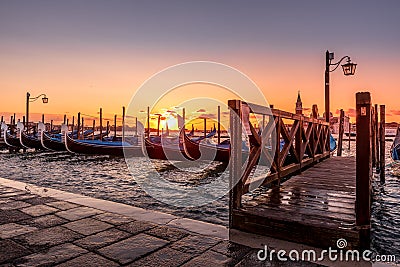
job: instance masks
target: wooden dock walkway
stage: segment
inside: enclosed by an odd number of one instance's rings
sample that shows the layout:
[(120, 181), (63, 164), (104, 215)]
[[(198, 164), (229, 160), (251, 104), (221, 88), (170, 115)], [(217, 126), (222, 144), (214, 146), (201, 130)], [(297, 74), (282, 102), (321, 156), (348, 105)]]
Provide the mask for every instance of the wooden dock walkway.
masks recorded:
[(249, 197), (243, 196), (243, 201), (241, 209), (235, 213), (233, 220), (233, 227), (242, 230), (305, 244), (316, 245), (320, 247), (334, 247), (338, 239), (345, 238), (349, 246), (357, 247), (360, 241), (359, 230), (355, 228), (356, 219), (355, 215), (356, 183), (356, 162), (354, 157), (332, 157), (312, 167), (282, 183), (280, 187), (275, 187), (256, 197)]
[[(314, 105), (311, 117), (265, 107), (237, 100), (231, 100), (227, 102), (231, 110), (230, 115), (231, 131), (230, 195), (230, 228), (323, 248), (335, 248), (338, 239), (345, 239), (347, 244), (346, 248), (359, 249), (369, 248), (370, 244), (372, 181), (373, 177), (372, 166), (376, 165), (377, 153), (376, 131), (377, 127), (376, 109), (372, 108), (370, 92), (361, 92), (356, 94), (356, 126), (357, 132), (356, 157), (350, 158), (332, 157), (330, 141), (330, 126), (328, 122), (318, 119), (318, 108)], [(247, 135), (250, 145), (250, 151), (245, 165), (242, 164), (243, 160), (242, 143), (243, 134)], [(263, 155), (271, 164), (269, 171), (253, 173), (261, 159)], [(270, 190), (255, 197), (250, 191), (261, 186), (268, 186)], [(384, 133), (380, 137), (382, 144), (379, 150), (383, 158), (380, 167), (384, 170)], [(262, 128), (256, 129), (253, 119), (262, 116)], [(384, 125), (384, 109), (381, 108), (381, 125)], [(264, 127), (266, 119), (268, 123)]]

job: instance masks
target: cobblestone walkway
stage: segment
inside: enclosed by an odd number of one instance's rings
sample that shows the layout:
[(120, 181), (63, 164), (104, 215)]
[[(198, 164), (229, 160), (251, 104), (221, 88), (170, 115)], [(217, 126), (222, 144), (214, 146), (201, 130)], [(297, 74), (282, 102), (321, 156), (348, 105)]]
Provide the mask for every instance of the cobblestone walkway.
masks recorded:
[(219, 238), (196, 234), (169, 226), (136, 220), (126, 216), (76, 204), (50, 197), (43, 197), (26, 191), (0, 185), (0, 266), (138, 266), (215, 266), (245, 264), (244, 260), (251, 254), (251, 249)]

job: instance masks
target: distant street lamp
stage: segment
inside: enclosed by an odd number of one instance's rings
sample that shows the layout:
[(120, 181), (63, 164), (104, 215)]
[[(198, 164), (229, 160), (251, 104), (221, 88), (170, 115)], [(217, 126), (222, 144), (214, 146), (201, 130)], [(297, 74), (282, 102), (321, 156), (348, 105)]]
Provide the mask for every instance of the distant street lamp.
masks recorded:
[(28, 92), (27, 91), (26, 98), (26, 129), (28, 129), (29, 121), (29, 103), (37, 100), (41, 97), (42, 97), (42, 101), (44, 104), (48, 103), (48, 99), (46, 95), (45, 94), (41, 94), (36, 97), (30, 97), (30, 93)]
[[(330, 122), (330, 72), (334, 71), (339, 67), (341, 62), (345, 59), (347, 59), (347, 63), (341, 65), (345, 76), (355, 75), (355, 72), (357, 64), (351, 62), (351, 60), (349, 56), (345, 56), (342, 58), (336, 63), (331, 63), (334, 58), (334, 53), (332, 53), (328, 51), (326, 51), (326, 59), (325, 80), (325, 117), (327, 122)], [(334, 67), (331, 71), (330, 67), (332, 66)]]

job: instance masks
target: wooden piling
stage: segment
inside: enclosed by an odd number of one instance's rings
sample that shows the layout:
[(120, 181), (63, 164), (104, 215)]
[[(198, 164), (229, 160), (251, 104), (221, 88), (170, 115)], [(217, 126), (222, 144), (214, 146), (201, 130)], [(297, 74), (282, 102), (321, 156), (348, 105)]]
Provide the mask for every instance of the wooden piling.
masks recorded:
[(94, 140), (95, 132), (95, 120), (93, 120), (92, 131), (93, 131), (92, 134), (92, 140)]
[(183, 123), (183, 127), (182, 125), (184, 132), (185, 130), (185, 122), (186, 124), (185, 119), (186, 119), (185, 116), (185, 108), (183, 108), (182, 113)]
[(46, 115), (42, 114), (42, 123), (45, 123), (45, 116)]
[(147, 137), (150, 137), (150, 107), (147, 107)]
[(385, 140), (386, 137), (385, 132), (385, 105), (380, 105), (380, 168), (379, 166), (380, 172), (380, 181), (381, 183), (385, 183), (385, 155), (386, 157)]
[(74, 129), (75, 118), (73, 115), (72, 119), (72, 123), (71, 128), (72, 135), (73, 135)]
[(117, 115), (114, 115), (114, 139), (116, 139), (117, 135)]
[(371, 97), (369, 92), (356, 93), (356, 163), (356, 199), (355, 203), (356, 219), (356, 225), (361, 229), (360, 234), (360, 240), (363, 240), (360, 245), (362, 247), (368, 247), (370, 242), (365, 240), (369, 239), (371, 211), (371, 197), (372, 187), (371, 183), (372, 173), (371, 148)]
[(349, 119), (349, 125), (348, 140), (348, 151), (350, 151), (351, 147), (351, 133), (352, 123), (350, 121), (350, 117)]
[(52, 132), (53, 128), (53, 120), (51, 120), (50, 123), (50, 132)]
[(63, 123), (64, 124), (66, 124), (67, 120), (67, 118), (66, 114), (64, 114)]
[(82, 129), (81, 133), (81, 137), (79, 138), (84, 139), (85, 138), (84, 133), (84, 119), (82, 116), (82, 124), (81, 129)]
[(372, 110), (371, 119), (372, 120), (371, 125), (372, 137), (371, 135), (372, 155), (372, 166), (373, 168), (376, 167), (376, 156), (377, 158), (376, 151), (376, 127), (377, 123), (375, 120), (375, 115), (377, 111), (377, 109), (376, 111), (373, 105), (371, 109)]
[(357, 225), (366, 225), (370, 223), (370, 201), (371, 183), (370, 179), (372, 174), (371, 159), (371, 142), (370, 138), (371, 128), (371, 100), (370, 93), (366, 92), (356, 94), (356, 129), (357, 133), (356, 138), (356, 221)]
[(339, 134), (338, 141), (337, 156), (341, 156), (342, 154), (343, 141), (344, 127), (344, 110), (342, 109), (340, 110), (339, 127)]
[(100, 115), (99, 113), (100, 117), (100, 141), (102, 141), (103, 140), (102, 135), (102, 108), (100, 108)]
[(106, 125), (107, 129), (106, 127), (107, 138), (109, 136), (110, 126), (109, 125), (109, 121), (107, 121), (107, 127)]
[(139, 118), (135, 117), (135, 136), (138, 136), (138, 119)]
[(217, 130), (218, 144), (220, 144), (221, 135), (220, 134), (220, 118), (221, 120), (220, 115), (220, 106), (218, 106), (218, 110), (217, 119), (218, 121), (217, 122), (218, 126), (217, 124), (218, 129)]
[(79, 111), (77, 118), (77, 139), (80, 139), (80, 129), (81, 119), (81, 115)]
[(206, 118), (204, 118), (204, 138), (206, 138), (206, 128), (207, 130), (206, 125)]
[(378, 104), (375, 104), (375, 111), (376, 111), (374, 115), (375, 117), (375, 126), (376, 130), (375, 141), (375, 154), (376, 156), (375, 161), (376, 159), (375, 166), (377, 171), (379, 171), (380, 161), (380, 147), (379, 149), (380, 144), (379, 140), (380, 136), (380, 130), (378, 116)]
[(125, 108), (123, 105), (122, 110), (122, 141), (126, 140), (125, 139)]

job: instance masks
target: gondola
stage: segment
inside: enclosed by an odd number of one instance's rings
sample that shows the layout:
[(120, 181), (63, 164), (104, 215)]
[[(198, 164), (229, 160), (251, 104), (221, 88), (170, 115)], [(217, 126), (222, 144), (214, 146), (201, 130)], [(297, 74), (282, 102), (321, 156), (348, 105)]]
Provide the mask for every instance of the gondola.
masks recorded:
[(147, 156), (152, 159), (167, 160), (185, 161), (190, 160), (194, 160), (187, 154), (186, 154), (182, 143), (176, 138), (172, 141), (165, 138), (153, 137), (148, 138), (144, 138), (144, 151)]
[(66, 151), (66, 148), (64, 143), (61, 138), (61, 136), (59, 137), (56, 135), (51, 136), (50, 134), (45, 132), (41, 132), (41, 140), (40, 140), (43, 147), (49, 150), (58, 151)]
[(202, 137), (202, 138), (192, 139), (184, 133), (183, 129), (180, 134), (183, 141), (183, 146), (185, 154), (191, 158), (195, 160), (208, 160), (224, 162), (229, 162), (230, 150), (230, 143), (228, 139), (216, 145), (206, 142), (210, 139)]
[(37, 136), (37, 134), (28, 134), (24, 131), (21, 131), (20, 136), (20, 142), (23, 147), (28, 148), (32, 148), (36, 150), (42, 150), (46, 149), (42, 146), (40, 139)]
[(391, 147), (391, 156), (393, 160), (400, 160), (400, 127), (397, 128), (396, 136)]
[(7, 145), (10, 150), (18, 150), (23, 147), (20, 142), (18, 136), (10, 130), (7, 124), (3, 122), (1, 125), (1, 129), (3, 132), (2, 134), (4, 142)]
[(106, 141), (94, 140), (82, 139), (84, 140), (73, 139), (70, 135), (65, 133), (64, 135), (65, 139), (65, 147), (69, 152), (85, 154), (120, 156), (134, 157), (143, 155), (142, 146), (137, 144), (131, 144), (130, 142), (112, 141)]

